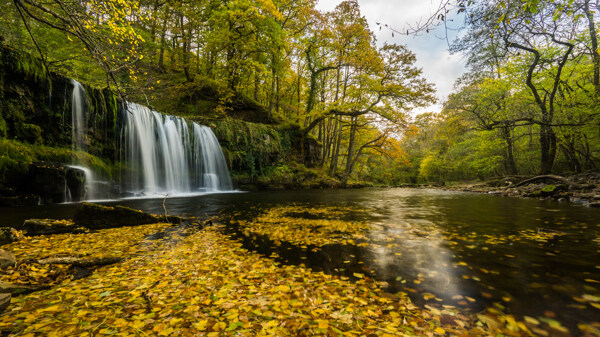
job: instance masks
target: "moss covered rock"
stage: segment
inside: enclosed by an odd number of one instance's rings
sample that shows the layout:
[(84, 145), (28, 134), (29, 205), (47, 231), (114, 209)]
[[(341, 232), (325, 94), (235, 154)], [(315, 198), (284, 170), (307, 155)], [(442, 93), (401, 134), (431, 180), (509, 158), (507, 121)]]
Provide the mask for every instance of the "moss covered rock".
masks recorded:
[(45, 219), (29, 219), (24, 221), (20, 229), (24, 231), (26, 235), (32, 236), (37, 235), (46, 235), (66, 233), (77, 233), (82, 232), (85, 230), (77, 227), (72, 221), (67, 220)]
[(184, 220), (180, 217), (172, 216), (166, 217), (153, 215), (137, 210), (122, 206), (104, 206), (96, 204), (83, 202), (76, 212), (73, 219), (76, 225), (85, 227), (91, 229), (98, 229), (140, 225), (163, 222), (180, 223)]
[(8, 244), (19, 240), (19, 233), (16, 229), (9, 227), (0, 227), (0, 245)]

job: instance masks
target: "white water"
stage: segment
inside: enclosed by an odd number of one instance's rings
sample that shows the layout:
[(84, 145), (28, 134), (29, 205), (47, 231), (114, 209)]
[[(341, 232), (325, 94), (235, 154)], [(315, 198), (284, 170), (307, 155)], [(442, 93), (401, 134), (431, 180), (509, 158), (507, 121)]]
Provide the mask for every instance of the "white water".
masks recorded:
[(131, 169), (129, 176), (125, 178), (126, 188), (137, 196), (168, 195), (181, 195), (200, 192), (232, 191), (232, 186), (228, 169), (221, 149), (215, 136), (208, 127), (201, 126), (193, 122), (189, 123), (183, 118), (161, 114), (146, 107), (133, 103), (129, 103), (122, 135), (125, 148), (126, 163)]
[[(86, 181), (85, 184), (85, 200), (97, 199), (98, 198), (95, 187), (96, 182), (93, 170), (89, 167), (88, 163), (84, 162), (82, 157), (76, 158), (76, 151), (82, 151), (87, 152), (88, 147), (87, 145), (86, 138), (88, 131), (87, 125), (88, 123), (88, 105), (86, 92), (82, 85), (77, 80), (71, 80), (73, 85), (73, 89), (71, 101), (72, 125), (72, 135), (73, 165), (69, 166), (84, 171)], [(71, 201), (69, 196), (66, 200)]]
[(72, 128), (72, 146), (73, 150), (78, 150), (87, 151), (87, 146), (85, 141), (85, 137), (87, 133), (87, 98), (85, 90), (79, 82), (75, 80), (71, 80), (73, 85), (72, 98), (71, 97)]

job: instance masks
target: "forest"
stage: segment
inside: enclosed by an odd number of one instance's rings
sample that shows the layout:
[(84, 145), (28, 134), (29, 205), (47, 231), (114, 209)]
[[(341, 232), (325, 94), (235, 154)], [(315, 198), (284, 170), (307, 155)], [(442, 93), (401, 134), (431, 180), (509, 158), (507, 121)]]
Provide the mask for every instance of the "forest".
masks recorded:
[[(593, 1), (544, 1), (442, 2), (437, 14), (424, 25), (405, 33), (385, 22), (370, 28), (357, 1), (342, 1), (332, 12), (322, 13), (315, 9), (315, 1), (207, 1), (199, 3), (180, 1), (125, 1), (43, 2), (20, 0), (3, 2), (0, 29), (4, 44), (41, 56), (46, 68), (95, 85), (113, 89), (128, 99), (174, 114), (219, 119), (235, 113), (231, 103), (241, 97), (263, 108), (252, 116), (236, 116), (281, 125), (295, 125), (300, 133), (318, 140), (318, 157), (314, 165), (324, 174), (342, 181), (359, 180), (388, 185), (464, 180), (520, 174), (580, 172), (598, 168), (598, 110), (600, 58), (597, 37), (598, 3)], [(463, 21), (459, 38), (451, 42), (451, 50), (468, 57), (468, 71), (455, 83), (455, 91), (443, 104), (443, 110), (417, 114), (415, 109), (426, 107), (435, 100), (435, 90), (415, 65), (415, 55), (403, 45), (377, 44), (372, 29), (383, 28), (397, 34), (417, 34), (444, 22), (449, 17)], [(187, 103), (186, 97), (208, 95), (217, 103), (207, 113)], [(304, 164), (304, 158), (288, 158), (276, 164), (269, 173), (286, 170), (292, 160)]]
[[(330, 13), (316, 11), (314, 1), (208, 1), (200, 4), (174, 1), (43, 3), (22, 0), (4, 2), (1, 32), (4, 43), (42, 57), (46, 68), (86, 82), (112, 89), (130, 99), (176, 115), (193, 116), (202, 113), (185, 102), (187, 97), (208, 92), (217, 103), (204, 118), (222, 118), (235, 112), (231, 102), (241, 97), (264, 108), (252, 118), (282, 125), (295, 125), (301, 133), (318, 141), (317, 167), (326, 175), (342, 180), (364, 180), (387, 185), (433, 181), (464, 180), (518, 174), (578, 172), (598, 168), (598, 124), (599, 62), (596, 25), (598, 4), (591, 1), (512, 1), (444, 3), (430, 25), (439, 25), (447, 14), (464, 19), (463, 32), (450, 48), (468, 57), (468, 72), (457, 81), (455, 91), (443, 104), (443, 110), (417, 114), (414, 109), (425, 107), (435, 100), (434, 89), (415, 65), (415, 55), (403, 45), (379, 44), (355, 0), (342, 2)], [(287, 168), (285, 161), (273, 164), (280, 170)], [(402, 33), (385, 23), (391, 34)]]

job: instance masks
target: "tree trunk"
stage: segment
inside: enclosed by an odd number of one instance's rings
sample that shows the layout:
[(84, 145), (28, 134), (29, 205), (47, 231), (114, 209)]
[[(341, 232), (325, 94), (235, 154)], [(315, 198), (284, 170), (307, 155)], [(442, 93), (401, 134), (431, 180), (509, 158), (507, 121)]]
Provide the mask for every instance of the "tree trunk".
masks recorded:
[(597, 32), (595, 26), (594, 16), (589, 6), (590, 0), (586, 0), (584, 4), (584, 11), (586, 16), (588, 20), (588, 26), (590, 35), (593, 66), (593, 82), (596, 92), (597, 98), (600, 98), (600, 52), (598, 48)]
[(337, 137), (336, 141), (334, 144), (334, 153), (332, 154), (330, 168), (330, 176), (335, 176), (337, 169), (338, 160), (341, 143), (342, 136), (343, 124), (341, 118), (343, 117), (339, 117), (339, 121), (336, 117)]
[(506, 158), (505, 156), (507, 175), (514, 175), (517, 173), (516, 164), (514, 159), (513, 148), (513, 143), (511, 135), (511, 131), (509, 126), (505, 126), (501, 131), (502, 133), (502, 137), (505, 141), (507, 145), (506, 148)]
[(158, 65), (160, 69), (164, 69), (164, 55), (166, 39), (166, 27), (169, 15), (169, 9), (168, 6), (165, 10), (165, 14), (162, 25), (160, 48)]
[(551, 126), (545, 125), (540, 125), (540, 135), (541, 157), (541, 163), (540, 174), (546, 174), (551, 173), (553, 167), (556, 154), (556, 136)]
[(188, 31), (186, 32), (184, 21), (184, 15), (180, 15), (180, 20), (182, 36), (182, 60), (184, 73), (186, 77), (186, 82), (192, 82), (192, 77), (189, 69), (190, 61), (189, 63), (190, 55), (190, 39), (192, 34), (191, 29), (191, 24)]
[(352, 171), (353, 163), (353, 159), (355, 140), (356, 133), (357, 127), (357, 123), (358, 117), (351, 117), (351, 121), (350, 132), (348, 143), (348, 148), (346, 161), (346, 165), (343, 177), (343, 182), (346, 182), (349, 177)]

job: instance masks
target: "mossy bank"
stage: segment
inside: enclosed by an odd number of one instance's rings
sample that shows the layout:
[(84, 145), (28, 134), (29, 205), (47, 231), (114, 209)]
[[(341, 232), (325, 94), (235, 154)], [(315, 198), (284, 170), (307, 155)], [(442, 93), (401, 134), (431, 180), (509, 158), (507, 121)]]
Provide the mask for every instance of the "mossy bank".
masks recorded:
[[(72, 104), (73, 80), (54, 72), (47, 72), (41, 60), (28, 54), (0, 44), (0, 186), (3, 205), (64, 202), (70, 198), (76, 200), (83, 195), (81, 173), (68, 173), (71, 165), (84, 165), (93, 169), (100, 179), (111, 182), (105, 189), (114, 196), (118, 196), (120, 180), (127, 168), (122, 161), (122, 150), (121, 137), (123, 121), (127, 112), (126, 104), (121, 95), (107, 88), (101, 89), (82, 84), (87, 96), (87, 130), (83, 138), (85, 151), (74, 150), (72, 146)], [(264, 115), (264, 108), (243, 97), (236, 98), (226, 114), (218, 115), (215, 110), (219, 104), (218, 91), (210, 91), (207, 84), (200, 89), (201, 94), (174, 100), (173, 106), (177, 109), (178, 103), (183, 100), (187, 102), (176, 111), (165, 111), (209, 126), (213, 129), (219, 140), (231, 171), (238, 188), (306, 188), (338, 186), (339, 182), (310, 167), (318, 160), (318, 142), (298, 132), (300, 126), (275, 124), (271, 118), (257, 118)], [(236, 107), (245, 111), (246, 120), (236, 119)], [(80, 191), (69, 197), (65, 192), (65, 186)], [(56, 173), (40, 175), (40, 168)], [(50, 181), (39, 181), (42, 176)], [(75, 180), (69, 176), (78, 176)]]

